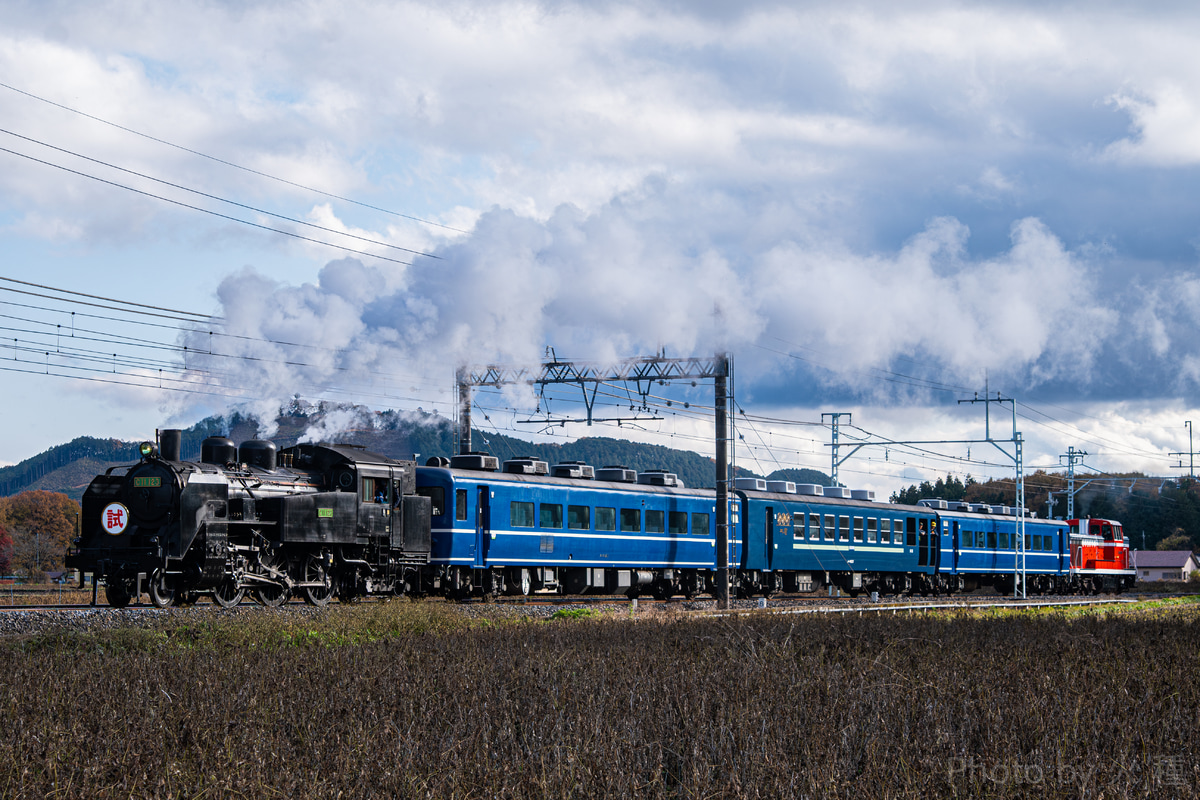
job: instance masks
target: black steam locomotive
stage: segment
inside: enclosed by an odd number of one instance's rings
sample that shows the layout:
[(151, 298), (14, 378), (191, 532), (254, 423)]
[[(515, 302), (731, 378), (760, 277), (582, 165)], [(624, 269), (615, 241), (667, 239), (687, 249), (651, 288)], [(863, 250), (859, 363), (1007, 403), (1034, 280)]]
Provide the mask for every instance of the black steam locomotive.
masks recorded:
[(212, 437), (202, 442), (200, 463), (181, 461), (181, 431), (163, 430), (158, 445), (143, 443), (139, 463), (111, 469), (94, 479), (83, 496), (81, 534), (67, 554), (66, 567), (91, 574), (104, 583), (109, 605), (122, 608), (144, 591), (155, 606), (181, 605), (207, 594), (222, 607), (237, 605), (248, 592), (263, 605), (276, 606), (295, 596), (322, 607), (335, 595), (343, 601), (370, 594), (403, 594), (418, 589), (420, 568), (430, 560), (430, 498), (415, 494), (415, 461), (399, 461), (347, 445), (303, 444), (280, 450), (272, 441), (250, 440), (237, 447), (228, 438)]

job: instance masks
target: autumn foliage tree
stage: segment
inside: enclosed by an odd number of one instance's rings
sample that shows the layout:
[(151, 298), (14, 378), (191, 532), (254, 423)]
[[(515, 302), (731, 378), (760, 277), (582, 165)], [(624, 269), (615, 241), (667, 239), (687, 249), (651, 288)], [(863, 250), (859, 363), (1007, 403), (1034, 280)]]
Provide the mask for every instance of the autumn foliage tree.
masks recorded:
[(10, 497), (0, 498), (0, 527), (7, 530), (11, 545), (9, 569), (21, 574), (32, 575), (36, 573), (63, 569), (63, 560), (66, 550), (75, 534), (80, 505), (63, 494), (41, 490), (30, 490)]
[(12, 547), (11, 537), (3, 526), (0, 526), (0, 574), (8, 574), (10, 570), (10, 562)]

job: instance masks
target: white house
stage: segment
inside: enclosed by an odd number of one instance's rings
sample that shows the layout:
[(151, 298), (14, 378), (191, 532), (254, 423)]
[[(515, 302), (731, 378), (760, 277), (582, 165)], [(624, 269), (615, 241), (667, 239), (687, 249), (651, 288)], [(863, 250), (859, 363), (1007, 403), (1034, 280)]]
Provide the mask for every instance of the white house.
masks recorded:
[(1137, 571), (1138, 581), (1188, 580), (1192, 573), (1200, 569), (1200, 563), (1191, 551), (1132, 551), (1133, 563)]

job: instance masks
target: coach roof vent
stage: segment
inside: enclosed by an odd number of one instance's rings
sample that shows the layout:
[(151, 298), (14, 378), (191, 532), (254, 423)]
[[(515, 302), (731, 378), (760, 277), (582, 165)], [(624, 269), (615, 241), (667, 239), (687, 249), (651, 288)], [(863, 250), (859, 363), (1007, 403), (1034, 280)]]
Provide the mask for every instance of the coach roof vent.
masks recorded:
[(640, 484), (661, 486), (683, 488), (683, 484), (674, 473), (670, 473), (665, 470), (648, 470), (641, 473), (637, 476), (637, 482)]
[(551, 475), (554, 477), (584, 479), (595, 479), (595, 468), (581, 461), (557, 463), (551, 467)]
[(777, 480), (775, 481), (767, 481), (767, 490), (771, 492), (789, 494), (797, 494), (796, 484), (794, 482)]
[(1006, 505), (991, 505), (991, 514), (1010, 516), (1013, 512), (1012, 509)]
[(961, 501), (950, 501), (946, 503), (945, 509), (946, 508), (953, 511), (967, 512), (971, 510), (968, 503)]
[(610, 465), (596, 470), (596, 479), (602, 481), (629, 483), (635, 483), (637, 480), (637, 471), (621, 466)]
[(823, 496), (844, 499), (851, 499), (850, 491), (847, 487), (833, 486), (828, 486), (823, 488)]
[(918, 505), (929, 508), (939, 510), (947, 510), (948, 505), (946, 500), (941, 499), (934, 499), (926, 498), (918, 501)]
[(985, 504), (970, 504), (969, 510), (974, 513), (990, 513), (991, 509), (989, 505)]
[(767, 491), (767, 483), (764, 479), (751, 477), (735, 478), (734, 485), (735, 490), (750, 491), (756, 491), (763, 492)]
[(875, 499), (875, 492), (871, 490), (856, 489), (851, 491), (851, 498), (855, 500), (864, 501), (869, 501), (873, 502)]
[(450, 468), (455, 469), (496, 472), (499, 468), (499, 458), (480, 452), (471, 453), (452, 456), (450, 460)]
[(796, 484), (796, 493), (801, 495), (816, 496), (823, 496), (823, 488), (820, 484), (803, 483), (801, 484)]
[(503, 463), (503, 472), (513, 474), (546, 475), (550, 472), (547, 462), (536, 459), (532, 457), (521, 456), (513, 459), (507, 460)]

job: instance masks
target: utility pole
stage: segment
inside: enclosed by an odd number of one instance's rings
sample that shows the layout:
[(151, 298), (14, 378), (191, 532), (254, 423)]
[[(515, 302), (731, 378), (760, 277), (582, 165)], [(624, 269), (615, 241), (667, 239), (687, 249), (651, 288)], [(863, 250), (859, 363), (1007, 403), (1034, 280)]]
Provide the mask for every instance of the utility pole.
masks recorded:
[[(1195, 449), (1193, 445), (1193, 434), (1192, 421), (1189, 420), (1184, 422), (1189, 432), (1189, 450), (1186, 454), (1189, 456), (1189, 477), (1195, 479), (1194, 459), (1195, 453)], [(1168, 455), (1182, 457), (1185, 453), (1179, 452), (1173, 452)], [(1181, 463), (1173, 468), (1183, 468)]]
[[(1017, 540), (1014, 555), (1014, 597), (1024, 598), (1026, 594), (1025, 499), (1023, 452), (1023, 436), (1016, 428), (1015, 398), (1003, 398), (998, 391), (995, 399), (990, 397), (990, 390), (985, 386), (985, 397), (981, 399), (976, 392), (974, 399), (957, 401), (961, 403), (985, 403), (985, 439), (1013, 461), (1015, 468), (1015, 496), (1018, 520), (1015, 527)], [(992, 403), (1010, 403), (1012, 407), (1012, 433), (1013, 453), (1009, 454), (990, 434), (990, 407)]]
[(839, 447), (839, 425), (841, 417), (847, 417), (847, 424), (852, 424), (852, 415), (848, 412), (830, 412), (821, 414), (822, 422), (828, 417), (831, 418), (831, 446), (832, 450), (831, 463), (831, 486), (839, 486), (838, 467), (840, 462), (838, 457)]
[(1068, 475), (1067, 508), (1067, 514), (1066, 519), (1075, 519), (1074, 510), (1074, 498), (1075, 494), (1074, 483), (1074, 468), (1077, 463), (1082, 465), (1083, 457), (1089, 454), (1085, 451), (1077, 451), (1072, 445), (1068, 449), (1068, 454), (1059, 456), (1061, 465), (1063, 457), (1067, 459), (1066, 463)]

